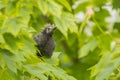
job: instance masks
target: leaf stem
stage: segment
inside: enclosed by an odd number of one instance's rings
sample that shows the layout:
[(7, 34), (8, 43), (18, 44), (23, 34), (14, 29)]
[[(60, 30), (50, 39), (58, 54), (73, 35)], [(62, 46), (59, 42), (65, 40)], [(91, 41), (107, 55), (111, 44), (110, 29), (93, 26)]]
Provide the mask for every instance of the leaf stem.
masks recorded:
[(81, 25), (79, 30), (80, 34), (82, 33), (84, 26), (85, 28), (86, 23), (89, 19), (91, 16), (87, 15), (86, 16), (82, 24)]
[(93, 20), (100, 31), (104, 34), (105, 34), (105, 33), (100, 26), (94, 17), (92, 17)]
[[(106, 34), (100, 26), (94, 17), (94, 15), (92, 18), (96, 25), (99, 30), (105, 35), (106, 35)], [(109, 34), (108, 34), (111, 39), (113, 37)]]

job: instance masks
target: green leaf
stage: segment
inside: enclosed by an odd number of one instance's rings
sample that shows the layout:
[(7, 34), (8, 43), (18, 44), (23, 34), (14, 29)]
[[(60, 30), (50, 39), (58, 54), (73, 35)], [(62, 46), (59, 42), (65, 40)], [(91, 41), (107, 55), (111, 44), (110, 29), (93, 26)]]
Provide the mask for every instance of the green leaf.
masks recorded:
[(46, 72), (39, 67), (40, 66), (34, 65), (27, 65), (23, 67), (26, 69), (27, 73), (28, 72), (36, 77), (37, 77), (42, 80), (48, 80), (48, 78), (42, 73)]
[(18, 45), (20, 49), (20, 53), (24, 55), (22, 56), (29, 57), (31, 56), (29, 55), (33, 55), (36, 51), (35, 46), (35, 42), (29, 37), (27, 33), (26, 34), (26, 35), (19, 36), (20, 41), (19, 45)]
[(58, 18), (61, 14), (62, 9), (61, 5), (57, 4), (56, 2), (52, 0), (50, 1), (51, 0), (46, 1), (44, 0), (40, 0), (38, 3), (39, 7), (43, 14), (47, 14), (49, 12), (53, 15), (57, 16)]
[(100, 73), (100, 71), (106, 67), (109, 63), (111, 59), (111, 56), (109, 51), (105, 51), (100, 54), (104, 54), (103, 55), (98, 63), (91, 68), (92, 72), (91, 70), (91, 77), (93, 77)]
[(57, 27), (66, 38), (67, 36), (67, 30), (68, 30), (66, 26), (65, 27), (63, 23), (59, 18), (55, 17), (54, 16), (54, 21)]
[(111, 51), (111, 47), (112, 37), (111, 39), (110, 35), (102, 35), (98, 37), (99, 41), (99, 47), (102, 49)]
[[(2, 34), (0, 34), (0, 43), (4, 43), (5, 42)], [(1, 45), (1, 47), (2, 47), (2, 46)]]
[(31, 65), (30, 64), (26, 65), (25, 66), (24, 68), (30, 73), (42, 80), (46, 80), (50, 78), (54, 78), (53, 77), (58, 80), (77, 80), (73, 77), (68, 75), (61, 69), (57, 67), (53, 66), (49, 64), (43, 63), (40, 63)]
[(25, 7), (22, 7), (17, 9), (20, 11), (18, 11), (18, 15), (22, 17), (21, 19), (24, 24), (28, 25), (28, 23), (30, 19), (30, 14), (33, 12)]
[(86, 57), (84, 56), (88, 55), (89, 51), (93, 51), (97, 46), (98, 45), (98, 41), (94, 39), (90, 41), (81, 48), (79, 52), (79, 58)]
[(37, 4), (38, 3), (39, 10), (40, 9), (43, 14), (47, 14), (48, 10), (47, 4), (45, 0), (38, 0)]
[(96, 6), (100, 7), (106, 4), (109, 0), (92, 0), (93, 4)]
[(4, 32), (8, 32), (14, 35), (15, 37), (19, 32), (20, 30), (23, 26), (24, 25), (21, 18), (19, 17), (15, 17), (17, 18), (9, 18), (5, 20), (1, 30), (2, 30), (3, 34)]
[[(41, 32), (41, 31), (43, 28), (46, 22), (46, 19), (44, 19), (44, 15), (42, 14), (38, 8), (34, 7), (33, 11), (35, 12), (31, 15), (31, 17), (29, 21), (29, 25), (33, 27), (38, 33)], [(34, 13), (35, 13), (35, 14), (34, 15)], [(45, 18), (46, 18), (46, 17), (45, 16)]]
[(120, 2), (119, 0), (112, 0), (112, 4), (114, 9), (120, 9), (120, 4), (119, 6)]
[(62, 13), (62, 9), (61, 5), (58, 4), (51, 0), (48, 0), (48, 9), (50, 13), (58, 17), (60, 17), (61, 13)]
[[(112, 72), (114, 68), (114, 65), (112, 64), (108, 64), (110, 65), (107, 65), (104, 69), (100, 71), (98, 75), (96, 76), (95, 80), (103, 80), (108, 78)], [(104, 73), (104, 74), (103, 75), (103, 73)]]
[(115, 56), (113, 55), (117, 53), (115, 51), (114, 53), (107, 51), (103, 51), (102, 54), (102, 56), (100, 60), (96, 65), (91, 68), (92, 69), (91, 76), (91, 77), (95, 77), (95, 80), (101, 80), (108, 79), (110, 75), (114, 74), (113, 73), (113, 70), (119, 66), (120, 64), (120, 57), (114, 58), (111, 57)]
[(62, 12), (61, 19), (64, 25), (65, 26), (72, 32), (78, 33), (78, 28), (76, 24), (75, 23), (75, 18), (72, 14), (64, 12), (63, 14)]
[(63, 34), (67, 39), (67, 35), (68, 29), (72, 32), (78, 33), (78, 28), (76, 24), (75, 23), (75, 19), (73, 15), (69, 13), (64, 12), (64, 14), (63, 12), (60, 18), (56, 17), (54, 17), (54, 21), (58, 28)]
[[(4, 16), (1, 12), (0, 15), (0, 28), (1, 28), (5, 19), (5, 14)], [(0, 32), (1, 32), (1, 31), (0, 30)]]
[(101, 10), (97, 12), (96, 11), (94, 15), (95, 19), (101, 27), (104, 27), (102, 28), (106, 27), (107, 22), (105, 21), (106, 17), (109, 17), (110, 16), (110, 12), (109, 14), (108, 10), (104, 9), (99, 9)]
[(16, 73), (17, 73), (17, 69), (16, 64), (14, 57), (16, 56), (12, 55), (14, 54), (7, 50), (0, 50), (0, 54), (1, 53), (3, 58), (6, 63), (8, 68), (12, 71)]
[(120, 23), (115, 23), (114, 25), (114, 29), (118, 29), (117, 30), (120, 34), (120, 26), (119, 28), (120, 24)]
[(57, 1), (67, 8), (70, 12), (71, 11), (71, 7), (67, 0), (55, 0)]
[(5, 60), (4, 60), (2, 55), (0, 51), (0, 64), (1, 62), (0, 68), (5, 68), (6, 65)]
[(20, 3), (20, 0), (17, 4), (18, 8), (17, 6), (17, 13), (19, 16), (23, 16), (21, 17), (28, 19), (26, 18), (30, 17), (30, 13), (31, 15), (33, 8), (34, 3), (35, 5), (34, 1), (26, 1), (28, 0), (24, 1), (25, 0), (21, 1)]
[(3, 34), (4, 39), (8, 46), (13, 50), (17, 50), (18, 49), (15, 37), (11, 34), (10, 33), (7, 33)]
[(50, 64), (55, 65), (55, 66), (59, 65), (59, 58), (60, 52), (54, 52), (51, 58), (49, 59), (48, 57), (46, 60), (47, 63)]
[(76, 12), (74, 13), (79, 13), (81, 11), (86, 12), (87, 7), (90, 5), (90, 1), (84, 1), (80, 3), (78, 3), (80, 4), (76, 7), (74, 11)]
[[(1, 73), (0, 78), (0, 80), (8, 80), (9, 77), (9, 80), (15, 80), (15, 77), (11, 75), (11, 74), (7, 68), (2, 69), (4, 68), (0, 69), (0, 75)], [(7, 77), (6, 78), (6, 76), (7, 76)]]
[[(108, 23), (104, 20), (111, 15), (110, 14), (108, 11), (109, 10), (104, 9), (100, 9), (100, 11), (96, 11), (94, 17), (96, 21), (95, 23), (97, 27), (98, 25), (104, 30), (105, 29), (106, 31), (107, 25)], [(96, 24), (97, 22), (98, 24), (99, 25)]]
[(16, 11), (16, 2), (14, 1), (8, 1), (7, 5), (5, 9), (5, 14), (9, 16), (11, 16), (15, 15)]
[(4, 6), (4, 5), (1, 1), (0, 3), (0, 8), (1, 10)]

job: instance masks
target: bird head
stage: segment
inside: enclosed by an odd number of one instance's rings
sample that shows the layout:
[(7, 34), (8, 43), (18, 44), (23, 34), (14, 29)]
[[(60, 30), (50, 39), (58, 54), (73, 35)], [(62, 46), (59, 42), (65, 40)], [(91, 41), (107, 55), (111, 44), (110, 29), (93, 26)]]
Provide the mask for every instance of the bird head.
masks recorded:
[(49, 25), (46, 25), (45, 29), (42, 31), (46, 34), (53, 34), (53, 33), (56, 28), (56, 26), (48, 24)]

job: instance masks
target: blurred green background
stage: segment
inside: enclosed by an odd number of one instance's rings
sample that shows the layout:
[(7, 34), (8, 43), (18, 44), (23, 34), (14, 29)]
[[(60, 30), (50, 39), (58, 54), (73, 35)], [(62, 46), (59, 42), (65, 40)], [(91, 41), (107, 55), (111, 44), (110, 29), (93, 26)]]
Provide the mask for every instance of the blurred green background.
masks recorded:
[[(0, 0), (0, 65), (0, 80), (120, 80), (120, 66), (119, 68), (120, 62), (120, 0)], [(56, 42), (56, 47), (52, 57), (48, 59), (43, 57), (41, 58), (36, 57), (36, 52), (35, 43), (32, 36), (34, 36), (42, 31), (44, 27), (48, 23), (57, 25), (57, 29), (54, 34), (54, 38)]]

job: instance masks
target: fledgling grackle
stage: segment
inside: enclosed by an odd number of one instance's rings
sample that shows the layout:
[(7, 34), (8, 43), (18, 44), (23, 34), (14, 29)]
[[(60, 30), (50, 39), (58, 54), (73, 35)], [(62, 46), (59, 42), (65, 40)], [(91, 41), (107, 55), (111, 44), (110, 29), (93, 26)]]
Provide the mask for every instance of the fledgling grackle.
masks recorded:
[(51, 25), (49, 24), (45, 26), (45, 28), (41, 33), (34, 37), (35, 42), (37, 43), (37, 47), (39, 51), (38, 53), (37, 51), (37, 56), (40, 57), (42, 56), (51, 57), (54, 49), (55, 47), (55, 41), (54, 41), (52, 36), (54, 31), (56, 28), (54, 25)]

